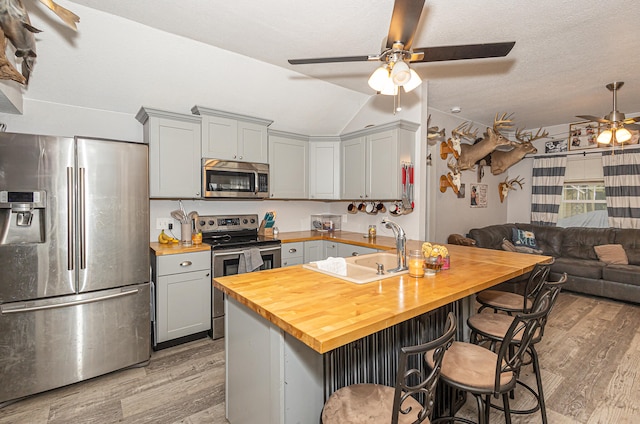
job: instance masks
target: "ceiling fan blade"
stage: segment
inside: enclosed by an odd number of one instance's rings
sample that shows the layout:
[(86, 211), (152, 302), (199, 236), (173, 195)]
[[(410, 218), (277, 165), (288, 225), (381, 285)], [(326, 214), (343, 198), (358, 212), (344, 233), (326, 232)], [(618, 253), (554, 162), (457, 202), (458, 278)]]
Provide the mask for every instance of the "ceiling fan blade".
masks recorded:
[(424, 54), (423, 58), (414, 62), (431, 62), (457, 60), (498, 57), (503, 57), (509, 54), (516, 42), (502, 42), (500, 43), (474, 44), (451, 46), (445, 46), (413, 49), (414, 54), (421, 52)]
[(611, 121), (610, 121), (606, 119), (590, 115), (580, 115), (576, 117), (589, 121), (591, 121), (598, 122), (606, 124), (611, 124)]
[(353, 56), (335, 57), (319, 58), (297, 59), (289, 59), (288, 62), (293, 65), (304, 64), (328, 63), (341, 62), (353, 62), (360, 61), (379, 60), (379, 56)]
[(636, 122), (640, 122), (640, 116), (636, 117), (633, 117), (624, 119), (623, 122), (625, 124), (633, 124)]
[(626, 124), (625, 127), (626, 128), (630, 130), (640, 130), (640, 125), (636, 124)]
[(395, 2), (389, 30), (387, 38), (387, 48), (392, 48), (395, 42), (399, 42), (403, 44), (405, 50), (409, 50), (411, 46), (415, 32), (424, 6), (425, 0), (396, 0)]

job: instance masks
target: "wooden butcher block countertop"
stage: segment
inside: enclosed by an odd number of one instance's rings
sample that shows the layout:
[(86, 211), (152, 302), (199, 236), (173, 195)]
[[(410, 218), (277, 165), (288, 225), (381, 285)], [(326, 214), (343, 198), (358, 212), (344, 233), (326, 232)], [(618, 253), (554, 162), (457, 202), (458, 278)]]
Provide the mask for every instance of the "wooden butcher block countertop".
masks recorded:
[[(300, 265), (251, 273), (214, 278), (213, 285), (318, 352), (323, 353), (455, 301), (531, 270), (536, 263), (550, 259), (549, 257), (461, 246), (447, 245), (451, 258), (451, 269), (439, 273), (435, 276), (420, 278), (410, 277), (406, 274), (365, 284), (356, 284), (304, 268)], [(408, 247), (420, 248), (422, 242), (410, 241)]]
[(150, 247), (154, 252), (156, 256), (171, 255), (176, 254), (197, 252), (208, 251), (211, 249), (210, 245), (203, 243), (198, 245), (184, 246), (180, 243), (176, 243), (162, 244), (158, 242), (150, 242)]

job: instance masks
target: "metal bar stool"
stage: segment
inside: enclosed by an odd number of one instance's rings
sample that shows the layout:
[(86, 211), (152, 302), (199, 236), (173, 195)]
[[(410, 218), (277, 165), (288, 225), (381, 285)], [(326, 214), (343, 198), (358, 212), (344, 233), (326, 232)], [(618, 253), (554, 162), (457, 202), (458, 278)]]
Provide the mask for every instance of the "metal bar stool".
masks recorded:
[[(539, 303), (538, 307), (528, 314), (520, 313), (514, 316), (497, 353), (476, 344), (455, 341), (445, 353), (441, 366), (440, 379), (453, 388), (473, 394), (476, 399), (478, 410), (478, 424), (488, 424), (491, 401), (491, 396), (502, 398), (506, 424), (511, 424), (511, 415), (509, 403), (509, 393), (514, 389), (520, 369), (525, 360), (525, 354), (535, 337), (543, 326), (545, 318), (551, 306), (551, 302), (547, 300)], [(466, 418), (451, 416), (434, 419), (432, 423), (451, 422), (461, 422), (471, 424), (476, 424)], [(426, 356), (427, 363), (429, 367), (437, 366), (433, 356), (430, 351)], [(546, 291), (542, 296), (546, 298), (550, 297), (550, 291)], [(517, 337), (518, 343), (513, 342)]]
[[(568, 280), (565, 272), (559, 281), (553, 282), (546, 282), (538, 293), (533, 305), (533, 310), (538, 310), (545, 306), (542, 302), (548, 302), (547, 314), (543, 317), (542, 324), (532, 339), (527, 351), (531, 361), (522, 365), (532, 364), (537, 386), (537, 392), (519, 379), (516, 383), (522, 386), (533, 395), (537, 403), (535, 407), (525, 410), (517, 410), (511, 409), (512, 414), (530, 414), (540, 410), (543, 424), (548, 423), (547, 417), (538, 355), (535, 345), (541, 341), (548, 316), (552, 309), (563, 284)], [(488, 342), (491, 350), (495, 350), (497, 344), (504, 342), (507, 332), (515, 318), (506, 314), (480, 313), (470, 317), (467, 322), (471, 332), (470, 339), (472, 343), (479, 344)], [(520, 334), (516, 334), (511, 343), (516, 345), (521, 343)], [(502, 410), (499, 405), (491, 405), (495, 408)]]
[(530, 312), (536, 295), (546, 281), (550, 272), (550, 268), (554, 261), (541, 264), (536, 264), (525, 284), (524, 294), (513, 293), (505, 291), (493, 289), (484, 290), (476, 295), (476, 299), (481, 305), (478, 310), (478, 313), (487, 308), (493, 309), (496, 312), (500, 311), (505, 312), (510, 315), (514, 313), (523, 312)]
[[(377, 423), (408, 424), (429, 423), (431, 413), (433, 408), (435, 391), (440, 372), (440, 366), (445, 351), (453, 342), (456, 330), (456, 318), (453, 313), (449, 313), (443, 335), (437, 339), (421, 345), (400, 348), (398, 371), (395, 387), (376, 384), (355, 384), (341, 388), (333, 393), (325, 403), (322, 413), (322, 424), (366, 424)], [(432, 371), (424, 375), (417, 369), (411, 367), (409, 358), (424, 360), (424, 354), (429, 351), (433, 352), (434, 357)]]

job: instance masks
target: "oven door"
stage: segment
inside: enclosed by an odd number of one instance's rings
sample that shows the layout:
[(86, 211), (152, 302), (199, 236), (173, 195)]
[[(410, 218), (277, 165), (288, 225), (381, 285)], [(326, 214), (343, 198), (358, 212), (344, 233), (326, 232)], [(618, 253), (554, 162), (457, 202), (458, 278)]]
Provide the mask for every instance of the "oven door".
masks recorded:
[[(248, 250), (249, 246), (245, 249), (239, 248), (235, 248), (224, 250), (214, 250), (212, 254), (212, 274), (214, 278), (218, 277), (238, 274), (240, 260), (244, 250)], [(212, 338), (216, 339), (224, 336), (224, 294), (219, 290), (215, 288), (212, 291)], [(263, 265), (258, 269), (263, 270), (277, 268), (281, 267), (281, 245), (267, 245), (258, 248), (263, 262)]]

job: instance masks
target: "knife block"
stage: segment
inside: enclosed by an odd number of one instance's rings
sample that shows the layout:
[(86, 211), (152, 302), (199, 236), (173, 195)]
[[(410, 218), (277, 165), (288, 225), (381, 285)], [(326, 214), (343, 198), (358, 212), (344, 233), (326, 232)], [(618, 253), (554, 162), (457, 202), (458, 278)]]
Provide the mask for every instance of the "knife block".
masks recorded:
[(258, 230), (258, 234), (264, 236), (269, 236), (273, 237), (273, 226), (269, 227), (271, 228), (266, 228), (267, 222), (263, 219)]

